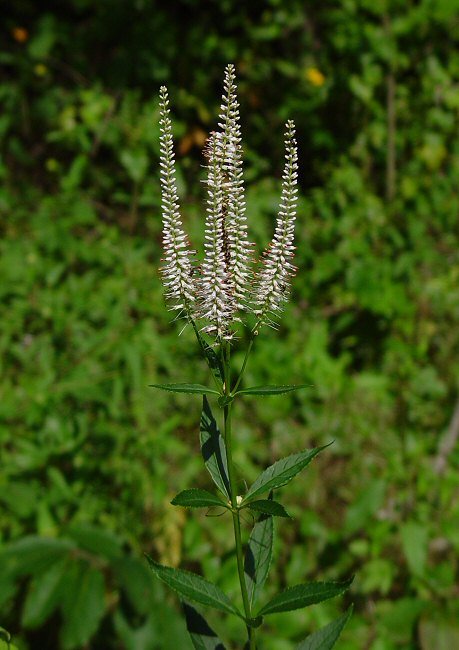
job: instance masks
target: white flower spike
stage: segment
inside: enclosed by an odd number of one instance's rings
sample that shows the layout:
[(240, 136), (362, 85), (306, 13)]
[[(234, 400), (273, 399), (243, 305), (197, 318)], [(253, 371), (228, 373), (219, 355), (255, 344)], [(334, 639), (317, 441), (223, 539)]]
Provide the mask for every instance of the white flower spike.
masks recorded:
[(210, 322), (202, 329), (206, 332), (213, 335), (220, 339), (227, 339), (232, 337), (230, 325), (236, 306), (233, 296), (228, 267), (228, 259), (229, 255), (225, 221), (225, 208), (223, 186), (223, 174), (217, 154), (219, 134), (213, 132), (210, 136), (206, 151), (208, 159), (208, 171), (207, 188), (208, 192), (207, 209), (207, 214), (205, 226), (205, 257), (202, 267), (199, 289), (200, 302), (196, 316)]
[(172, 128), (169, 113), (169, 104), (167, 88), (163, 86), (160, 90), (160, 171), (162, 204), (164, 264), (161, 269), (166, 298), (170, 301), (170, 308), (185, 314), (189, 320), (192, 316), (192, 310), (196, 299), (195, 295), (196, 291), (193, 279), (193, 268), (191, 260), (194, 252), (190, 250), (188, 238), (183, 228), (179, 210), (179, 205), (175, 174), (175, 162), (173, 148)]
[(217, 141), (217, 154), (224, 176), (224, 193), (226, 208), (226, 232), (228, 251), (228, 271), (233, 294), (239, 309), (246, 309), (250, 290), (251, 278), (251, 268), (253, 253), (253, 245), (248, 240), (245, 212), (244, 188), (243, 179), (241, 133), (239, 121), (239, 104), (237, 100), (234, 65), (230, 64), (225, 69), (224, 89), (225, 93), (222, 97), (222, 102), (218, 125), (222, 130)]
[(274, 236), (264, 254), (263, 266), (255, 281), (255, 304), (254, 311), (257, 316), (259, 324), (275, 325), (274, 317), (282, 310), (282, 305), (288, 298), (290, 288), (291, 278), (296, 273), (296, 267), (292, 264), (295, 248), (293, 244), (297, 201), (297, 179), (298, 159), (294, 125), (293, 121), (287, 121), (285, 137), (286, 159), (283, 175), (281, 198)]
[(161, 271), (167, 297), (171, 302), (171, 309), (176, 310), (197, 328), (195, 321), (204, 321), (200, 330), (215, 338), (217, 344), (234, 337), (234, 323), (241, 320), (240, 313), (249, 310), (249, 302), (257, 320), (254, 332), (263, 324), (274, 326), (278, 315), (288, 297), (292, 277), (296, 270), (292, 262), (294, 254), (294, 230), (297, 201), (297, 149), (293, 121), (287, 121), (285, 139), (286, 152), (279, 212), (273, 239), (264, 254), (262, 266), (257, 275), (253, 277), (253, 245), (248, 241), (242, 169), (242, 150), (234, 67), (231, 63), (225, 70), (224, 92), (219, 119), (219, 131), (211, 134), (207, 146), (207, 202), (205, 226), (204, 259), (200, 270), (194, 268), (192, 258), (194, 254), (182, 226), (176, 184), (171, 122), (169, 116), (167, 88), (160, 89), (161, 162), (164, 264)]

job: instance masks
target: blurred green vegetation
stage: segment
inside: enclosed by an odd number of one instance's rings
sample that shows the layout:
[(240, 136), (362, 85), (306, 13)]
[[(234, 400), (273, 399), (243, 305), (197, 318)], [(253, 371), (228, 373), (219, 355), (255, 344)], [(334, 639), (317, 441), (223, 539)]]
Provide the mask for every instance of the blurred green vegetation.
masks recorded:
[[(191, 485), (209, 487), (198, 456), (199, 399), (151, 392), (148, 382), (208, 380), (190, 331), (182, 333), (165, 310), (158, 273), (161, 232), (158, 172), (158, 87), (166, 82), (171, 93), (185, 221), (197, 246), (202, 238), (201, 147), (218, 114), (223, 66), (234, 61), (238, 73), (245, 155), (250, 227), (260, 249), (270, 238), (278, 200), (284, 120), (294, 118), (298, 130), (302, 192), (297, 234), (297, 274), (292, 301), (278, 331), (262, 333), (248, 368), (248, 383), (311, 383), (315, 387), (305, 395), (245, 402), (236, 412), (237, 464), (249, 479), (276, 457), (334, 439), (335, 443), (288, 492), (287, 503), (296, 521), (277, 524), (280, 536), (269, 590), (310, 578), (357, 576), (349, 597), (357, 607), (338, 647), (343, 650), (439, 650), (459, 647), (459, 499), (457, 427), (453, 415), (459, 395), (459, 0), (301, 0), (237, 3), (230, 0), (111, 1), (67, 0), (63, 2), (19, 0), (3, 9), (0, 94), (0, 245), (1, 309), (0, 332), (0, 620), (20, 649), (164, 650), (190, 647), (175, 602), (150, 575), (141, 553), (196, 570), (236, 595), (235, 562), (226, 520), (185, 513), (168, 505), (174, 493)], [(346, 603), (331, 601), (302, 612), (274, 617), (262, 650), (289, 650), (304, 634), (335, 617)], [(225, 639), (226, 623), (215, 620)], [(228, 630), (236, 641), (242, 630)]]

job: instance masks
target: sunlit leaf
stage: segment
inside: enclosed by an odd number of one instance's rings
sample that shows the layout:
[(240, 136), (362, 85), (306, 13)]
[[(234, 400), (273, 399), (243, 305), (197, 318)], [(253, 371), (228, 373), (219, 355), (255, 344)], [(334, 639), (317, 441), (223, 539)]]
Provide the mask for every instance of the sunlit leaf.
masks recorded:
[(297, 646), (296, 650), (331, 650), (335, 645), (342, 631), (352, 614), (353, 608), (352, 605), (345, 613), (345, 614), (330, 623), (323, 628), (310, 635)]
[(194, 488), (183, 491), (177, 494), (171, 502), (172, 505), (181, 506), (189, 508), (210, 507), (223, 507), (228, 508), (228, 503), (223, 502), (219, 497), (205, 490)]
[(251, 387), (237, 391), (234, 395), (253, 395), (264, 396), (277, 395), (295, 391), (305, 388), (310, 387), (310, 385), (304, 384), (298, 385), (267, 385), (261, 386)]
[(267, 491), (281, 487), (289, 482), (302, 470), (310, 463), (310, 461), (329, 445), (325, 445), (311, 450), (306, 450), (297, 454), (293, 454), (278, 461), (266, 469), (255, 481), (245, 496), (242, 502), (243, 505), (254, 500), (260, 495)]
[(221, 395), (218, 391), (205, 386), (201, 384), (187, 383), (180, 383), (176, 384), (152, 384), (148, 386), (171, 392), (183, 393), (192, 394), (212, 394)]
[(260, 615), (264, 615), (295, 610), (309, 606), (337, 596), (347, 590), (353, 581), (353, 577), (343, 582), (314, 582), (297, 585), (289, 588), (275, 596), (257, 613)]
[(245, 556), (244, 569), (246, 583), (249, 599), (251, 606), (256, 602), (267, 578), (271, 564), (273, 544), (273, 521), (271, 516), (263, 514), (253, 527), (247, 547)]

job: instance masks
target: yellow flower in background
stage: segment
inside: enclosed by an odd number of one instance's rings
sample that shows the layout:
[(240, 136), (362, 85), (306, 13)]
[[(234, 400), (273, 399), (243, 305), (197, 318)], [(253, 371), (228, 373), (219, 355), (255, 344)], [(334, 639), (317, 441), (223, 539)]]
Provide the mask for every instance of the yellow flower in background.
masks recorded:
[(29, 35), (28, 31), (24, 28), (18, 26), (13, 28), (12, 33), (13, 38), (19, 43), (24, 43), (28, 40), (29, 36)]
[(326, 79), (324, 75), (321, 71), (314, 67), (306, 68), (305, 75), (306, 79), (314, 86), (319, 87), (324, 84)]
[(39, 63), (34, 66), (34, 71), (36, 75), (41, 77), (45, 76), (48, 72), (48, 70), (47, 66), (41, 63)]

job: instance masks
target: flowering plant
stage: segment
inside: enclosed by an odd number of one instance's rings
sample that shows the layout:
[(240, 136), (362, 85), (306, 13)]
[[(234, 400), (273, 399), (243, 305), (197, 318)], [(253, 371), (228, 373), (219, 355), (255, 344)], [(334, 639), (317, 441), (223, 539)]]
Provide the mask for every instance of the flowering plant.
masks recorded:
[[(275, 327), (283, 305), (288, 298), (294, 268), (294, 231), (297, 202), (297, 148), (293, 121), (287, 121), (285, 136), (285, 160), (279, 209), (273, 237), (260, 262), (254, 261), (254, 245), (249, 241), (245, 210), (241, 136), (234, 66), (230, 64), (225, 69), (224, 92), (217, 131), (211, 133), (206, 147), (207, 169), (207, 208), (205, 226), (204, 260), (199, 268), (181, 220), (175, 176), (172, 130), (167, 89), (160, 89), (161, 167), (164, 260), (161, 272), (170, 308), (192, 326), (216, 387), (190, 383), (151, 385), (163, 390), (204, 395), (200, 427), (201, 450), (205, 465), (218, 490), (218, 494), (195, 488), (182, 491), (172, 501), (173, 505), (194, 508), (218, 507), (229, 513), (232, 519), (242, 610), (218, 587), (195, 573), (164, 566), (148, 557), (151, 568), (157, 576), (180, 594), (192, 643), (197, 650), (224, 650), (225, 646), (189, 601), (193, 601), (238, 617), (244, 622), (247, 632), (246, 650), (256, 650), (258, 629), (269, 614), (302, 608), (342, 594), (351, 584), (352, 578), (342, 582), (311, 582), (290, 587), (259, 607), (258, 603), (270, 568), (273, 544), (273, 517), (290, 517), (283, 505), (273, 498), (274, 491), (288, 483), (326, 447), (304, 450), (279, 460), (262, 472), (244, 495), (237, 495), (231, 420), (234, 402), (244, 396), (269, 396), (301, 389), (304, 385), (240, 387), (252, 346), (262, 326), (266, 325)], [(351, 613), (350, 608), (343, 616), (308, 637), (298, 645), (297, 650), (327, 650), (333, 647)], [(250, 337), (240, 372), (232, 373), (231, 348), (239, 322), (250, 329)], [(241, 530), (241, 512), (249, 510), (256, 520), (244, 551)], [(223, 434), (219, 429), (207, 396), (213, 396), (223, 413)]]

